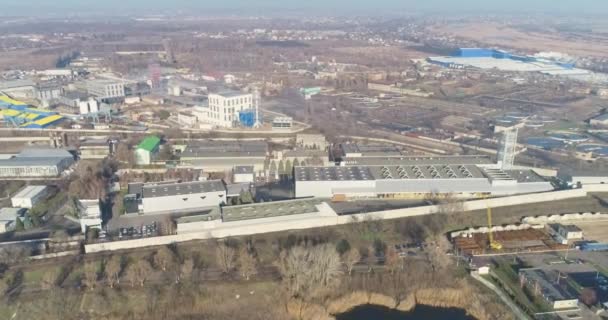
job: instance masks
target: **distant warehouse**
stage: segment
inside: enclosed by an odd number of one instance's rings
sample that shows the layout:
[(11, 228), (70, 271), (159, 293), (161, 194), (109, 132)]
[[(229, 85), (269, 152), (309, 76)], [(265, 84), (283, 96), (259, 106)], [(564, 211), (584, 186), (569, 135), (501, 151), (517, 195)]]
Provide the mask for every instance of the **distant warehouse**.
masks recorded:
[(392, 165), (328, 167), (298, 167), (294, 168), (295, 180), (295, 192), (297, 198), (308, 197), (330, 198), (336, 196), (348, 198), (422, 198), (431, 193), (438, 194), (450, 194), (460, 197), (473, 197), (487, 195), (508, 195), (549, 191), (554, 189), (551, 184), (530, 170), (511, 170), (505, 171), (488, 167), (483, 168), (476, 165), (448, 164), (412, 164), (408, 165)]
[(48, 148), (38, 148), (34, 149), (26, 149), (12, 158), (0, 160), (0, 177), (54, 177), (59, 176), (65, 170), (71, 166), (74, 162), (74, 158), (72, 154), (65, 150)]
[(237, 166), (253, 166), (256, 173), (263, 170), (268, 151), (268, 146), (266, 142), (262, 141), (199, 141), (188, 144), (183, 150), (180, 155), (180, 160), (182, 165), (197, 168), (202, 168), (206, 171), (211, 172), (225, 172), (230, 171)]
[(212, 180), (208, 181), (178, 182), (141, 183), (129, 184), (129, 194), (125, 197), (129, 201), (137, 203), (137, 207), (131, 213), (156, 214), (174, 213), (192, 210), (197, 210), (205, 208), (214, 208), (226, 203), (227, 193), (225, 184), (220, 180)]

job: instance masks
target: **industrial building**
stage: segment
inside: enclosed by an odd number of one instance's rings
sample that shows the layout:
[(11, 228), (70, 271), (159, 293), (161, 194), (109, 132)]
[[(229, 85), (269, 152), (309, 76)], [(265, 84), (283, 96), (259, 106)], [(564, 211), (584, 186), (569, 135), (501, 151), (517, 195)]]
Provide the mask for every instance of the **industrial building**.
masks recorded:
[(363, 157), (343, 157), (339, 165), (346, 166), (389, 165), (436, 165), (445, 164), (468, 165), (491, 166), (495, 166), (495, 164), (490, 157), (481, 155), (449, 156), (422, 156), (411, 156)]
[(155, 136), (148, 136), (141, 141), (138, 145), (135, 150), (135, 163), (138, 165), (150, 165), (155, 158), (159, 152), (160, 142), (161, 142), (159, 138)]
[(280, 152), (276, 152), (277, 157), (279, 160), (290, 161), (296, 166), (318, 165), (324, 166), (329, 165), (328, 151), (324, 150), (312, 149), (308, 149), (298, 148), (293, 150), (288, 150)]
[(296, 145), (297, 145), (306, 149), (315, 149), (326, 150), (329, 145), (324, 135), (318, 134), (296, 134)]
[(27, 209), (21, 208), (8, 208), (0, 208), (0, 233), (3, 233), (13, 231), (15, 228), (17, 219), (24, 214)]
[(253, 94), (233, 91), (225, 91), (227, 92), (211, 93), (208, 97), (209, 105), (207, 117), (204, 121), (219, 127), (224, 127), (228, 128), (233, 127), (240, 121), (239, 113), (244, 111), (253, 109), (254, 105), (254, 99)]
[(34, 149), (26, 149), (17, 155), (8, 159), (0, 159), (0, 177), (57, 177), (65, 170), (71, 166), (75, 161), (73, 155), (66, 151), (61, 149), (43, 148), (38, 148)]
[(79, 141), (79, 155), (80, 159), (103, 159), (110, 155), (113, 151), (113, 148), (117, 141), (112, 139), (109, 140), (105, 138), (99, 139), (87, 138)]
[(99, 200), (95, 199), (77, 199), (76, 204), (82, 233), (86, 233), (88, 229), (96, 229), (101, 230), (102, 226), (102, 219), (100, 205)]
[(577, 226), (570, 224), (566, 225), (560, 224), (552, 225), (553, 233), (556, 241), (563, 244), (567, 244), (573, 241), (579, 240), (583, 240), (583, 230)]
[(268, 154), (268, 144), (264, 141), (193, 141), (184, 148), (180, 155), (180, 166), (199, 168), (209, 172), (226, 172), (230, 171), (236, 166), (242, 166), (249, 165), (254, 166), (254, 171), (257, 172), (264, 170), (264, 163)]
[(226, 203), (227, 193), (225, 184), (220, 180), (211, 180), (207, 181), (179, 182), (139, 183), (133, 184), (129, 184), (129, 197), (137, 199), (138, 203), (138, 211), (143, 214), (151, 214), (178, 213), (183, 211), (196, 210), (203, 208), (207, 208), (218, 207), (222, 204)]
[(558, 175), (559, 178), (567, 183), (572, 186), (579, 186), (601, 184), (608, 184), (608, 174), (600, 170), (593, 171), (585, 170), (580, 170), (562, 169), (564, 170), (559, 170)]
[(456, 69), (472, 68), (488, 70), (495, 70), (511, 72), (538, 72), (549, 75), (558, 76), (563, 76), (585, 81), (594, 79), (594, 73), (586, 70), (575, 68), (573, 63), (564, 63), (541, 58), (526, 56), (516, 55), (503, 51), (490, 49), (476, 48), (464, 48), (457, 50), (452, 56), (432, 57), (427, 58), (428, 62), (444, 67)]
[(403, 155), (400, 149), (392, 145), (378, 144), (368, 144), (348, 143), (346, 144), (341, 144), (340, 146), (342, 153), (342, 158), (348, 158), (371, 157), (399, 157)]
[(598, 126), (608, 126), (608, 113), (604, 113), (593, 118), (589, 121), (591, 125)]
[(404, 165), (351, 166), (329, 167), (294, 167), (295, 189), (296, 198), (310, 197), (331, 198), (336, 196), (348, 198), (423, 198), (430, 193), (439, 194), (449, 194), (459, 197), (477, 197), (489, 195), (498, 196), (549, 191), (554, 189), (551, 184), (530, 170), (520, 171), (514, 170), (504, 171), (498, 168), (482, 167), (475, 165), (449, 164), (412, 164)]
[(236, 183), (252, 183), (255, 181), (255, 177), (254, 166), (236, 166), (233, 170), (233, 182)]
[(64, 118), (55, 112), (33, 108), (22, 102), (18, 101), (6, 96), (0, 96), (0, 115), (6, 124), (14, 127), (27, 128), (35, 128), (39, 129), (48, 127), (56, 124), (63, 120)]
[(291, 129), (293, 125), (293, 118), (289, 117), (275, 117), (272, 122), (272, 129), (274, 130)]
[(50, 82), (45, 82), (36, 84), (34, 90), (35, 88), (35, 98), (42, 102), (57, 99), (61, 95), (62, 91), (62, 87), (61, 83), (49, 81)]
[(86, 81), (86, 88), (89, 94), (91, 94), (101, 99), (112, 98), (121, 98), (125, 96), (125, 83), (121, 81), (117, 80), (107, 79), (95, 79)]
[(199, 232), (220, 226), (225, 222), (234, 226), (249, 220), (260, 219), (264, 219), (273, 221), (282, 220), (287, 221), (289, 218), (297, 216), (312, 216), (316, 217), (320, 214), (319, 207), (322, 202), (316, 199), (300, 199), (295, 200), (259, 203), (224, 207), (220, 210), (214, 210), (202, 215), (194, 215), (177, 219), (177, 233), (181, 234), (193, 232)]
[(32, 208), (38, 203), (46, 198), (48, 194), (48, 190), (47, 186), (39, 185), (41, 186), (35, 186), (31, 185), (23, 188), (16, 194), (11, 198), (11, 204), (13, 207), (26, 208)]
[(26, 99), (34, 97), (35, 87), (34, 89), (35, 84), (32, 80), (28, 79), (21, 79), (17, 80), (12, 80), (0, 81), (0, 92), (10, 95), (17, 98), (22, 98)]
[(522, 269), (518, 272), (523, 285), (525, 285), (533, 295), (542, 297), (554, 310), (567, 309), (574, 309), (578, 308), (578, 295), (574, 293), (573, 289), (569, 287), (565, 279), (561, 279), (561, 275), (555, 272), (538, 268), (530, 268), (526, 269)]

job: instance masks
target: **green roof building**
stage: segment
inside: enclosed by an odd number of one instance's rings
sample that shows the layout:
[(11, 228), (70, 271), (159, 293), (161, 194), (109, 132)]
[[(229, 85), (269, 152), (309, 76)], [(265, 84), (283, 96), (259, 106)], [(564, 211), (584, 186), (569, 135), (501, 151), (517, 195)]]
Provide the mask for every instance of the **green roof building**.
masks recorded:
[(148, 136), (142, 140), (138, 145), (135, 151), (135, 160), (137, 165), (150, 165), (152, 161), (156, 156), (159, 152), (160, 142), (161, 142), (159, 138), (155, 136)]

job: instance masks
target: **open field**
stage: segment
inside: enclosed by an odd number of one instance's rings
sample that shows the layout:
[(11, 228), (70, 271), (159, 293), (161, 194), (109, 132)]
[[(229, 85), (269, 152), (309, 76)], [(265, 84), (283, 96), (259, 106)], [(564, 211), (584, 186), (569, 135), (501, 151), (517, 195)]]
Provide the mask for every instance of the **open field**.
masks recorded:
[(523, 32), (510, 26), (503, 25), (496, 23), (466, 23), (458, 25), (451, 24), (442, 26), (433, 30), (434, 31), (448, 34), (489, 44), (506, 48), (516, 48), (532, 52), (543, 51), (554, 51), (567, 53), (575, 55), (585, 56), (608, 57), (608, 39), (604, 38), (591, 41), (582, 37), (572, 38), (564, 37), (555, 32), (551, 33)]
[(608, 243), (608, 221), (600, 221), (595, 220), (591, 221), (583, 221), (571, 222), (575, 225), (582, 229), (584, 238), (587, 240), (596, 241), (602, 243)]

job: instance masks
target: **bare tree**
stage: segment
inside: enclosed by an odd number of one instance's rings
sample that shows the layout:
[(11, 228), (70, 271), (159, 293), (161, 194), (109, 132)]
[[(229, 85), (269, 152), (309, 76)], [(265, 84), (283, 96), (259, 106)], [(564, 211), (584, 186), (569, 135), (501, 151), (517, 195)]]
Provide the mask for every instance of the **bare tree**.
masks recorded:
[(98, 275), (97, 264), (94, 262), (87, 262), (89, 263), (85, 263), (83, 273), (83, 283), (89, 290), (93, 290), (95, 287), (97, 283)]
[(115, 285), (119, 284), (120, 280), (120, 274), (122, 270), (121, 256), (112, 256), (106, 263), (104, 267), (105, 276), (108, 284), (110, 288), (114, 288)]
[(219, 266), (223, 273), (229, 273), (234, 269), (236, 260), (236, 250), (223, 242), (219, 243), (216, 249), (216, 254), (218, 266)]
[(283, 281), (291, 295), (305, 298), (315, 296), (321, 291), (329, 288), (338, 283), (342, 272), (340, 258), (334, 246), (326, 244), (313, 247), (304, 247), (298, 246), (286, 251), (281, 252), (280, 258), (277, 264), (282, 275)]
[(437, 212), (441, 214), (446, 214), (450, 215), (462, 212), (464, 211), (464, 203), (462, 199), (458, 199), (454, 194), (449, 193), (442, 196), (438, 196), (435, 203), (438, 207), (437, 208)]
[(168, 267), (175, 262), (175, 257), (172, 251), (170, 250), (166, 247), (161, 247), (156, 253), (153, 258), (154, 262), (155, 265), (163, 271), (167, 271)]
[(365, 261), (368, 267), (368, 272), (370, 272), (373, 270), (373, 266), (377, 263), (377, 257), (375, 256), (375, 252), (374, 248), (370, 246), (370, 247), (367, 248), (367, 253), (365, 259)]
[(251, 276), (257, 274), (257, 261), (254, 255), (247, 250), (244, 246), (240, 251), (239, 256), (239, 271), (243, 278), (249, 280)]
[(50, 270), (44, 274), (41, 280), (41, 288), (44, 290), (49, 290), (55, 287), (57, 280), (58, 274), (56, 270)]
[(192, 259), (186, 259), (182, 265), (180, 266), (178, 275), (176, 281), (178, 283), (184, 279), (191, 276), (194, 268), (194, 263)]
[(345, 253), (343, 257), (344, 263), (346, 266), (347, 271), (348, 275), (351, 275), (354, 267), (361, 259), (361, 255), (357, 249), (355, 248), (351, 248), (350, 250)]
[(385, 258), (385, 266), (391, 274), (395, 273), (395, 272), (400, 266), (402, 261), (398, 253), (394, 247), (389, 247), (386, 253)]
[(450, 257), (447, 255), (450, 245), (449, 241), (442, 235), (438, 235), (433, 237), (432, 241), (436, 244), (434, 248), (430, 248), (428, 251), (428, 257), (431, 263), (432, 270), (435, 272), (438, 272), (446, 269), (451, 263)]
[(142, 260), (138, 260), (135, 264), (131, 265), (127, 270), (126, 276), (129, 281), (134, 288), (138, 283), (142, 287), (152, 272), (152, 268), (147, 260), (143, 259)]

